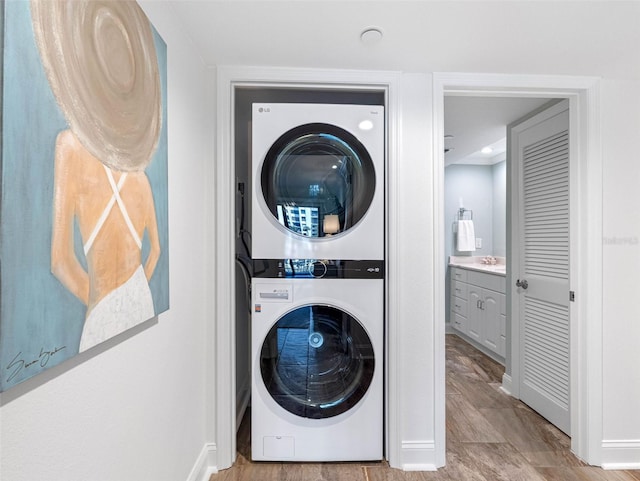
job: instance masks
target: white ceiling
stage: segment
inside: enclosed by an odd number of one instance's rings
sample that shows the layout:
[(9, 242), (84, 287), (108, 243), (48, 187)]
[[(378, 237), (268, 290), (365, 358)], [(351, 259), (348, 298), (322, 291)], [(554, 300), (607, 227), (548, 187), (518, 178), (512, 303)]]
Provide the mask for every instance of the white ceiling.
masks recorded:
[[(446, 96), (444, 100), (444, 133), (454, 138), (445, 138), (445, 148), (450, 150), (445, 153), (445, 165), (458, 164), (479, 164), (490, 165), (506, 159), (506, 126), (515, 121), (549, 101), (551, 99), (531, 98), (471, 97), (467, 96)], [(490, 145), (494, 150), (488, 154), (483, 154), (480, 149)]]
[[(593, 75), (594, 71), (640, 77), (640, 1), (567, 1), (397, 0), (275, 0), (165, 0), (173, 5), (176, 19), (191, 38), (205, 65), (237, 65), (411, 71), (418, 72), (505, 72), (505, 65), (510, 73)], [(379, 27), (384, 35), (382, 41), (372, 45), (360, 42), (360, 32), (371, 26)]]
[[(487, 72), (568, 75), (591, 75), (605, 71), (609, 77), (640, 77), (640, 1), (537, 1), (515, 0), (488, 1), (478, 0), (344, 0), (340, 1), (324, 0), (164, 0), (173, 7), (176, 20), (191, 39), (205, 66), (232, 65), (333, 69), (389, 70), (407, 72)], [(485, 99), (453, 96), (446, 101), (446, 133), (454, 135), (454, 139), (446, 142), (446, 146), (455, 148), (446, 157), (448, 162), (471, 162), (476, 151), (503, 138), (505, 125), (538, 106), (541, 100)], [(365, 43), (360, 40), (361, 33), (368, 27), (378, 27), (384, 35), (380, 42)]]

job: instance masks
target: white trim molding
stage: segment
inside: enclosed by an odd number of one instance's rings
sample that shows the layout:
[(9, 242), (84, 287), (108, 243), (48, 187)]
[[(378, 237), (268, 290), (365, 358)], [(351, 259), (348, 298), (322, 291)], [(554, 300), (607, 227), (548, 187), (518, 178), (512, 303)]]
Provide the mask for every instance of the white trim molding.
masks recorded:
[(235, 313), (235, 236), (234, 195), (235, 175), (233, 149), (233, 100), (231, 83), (226, 70), (217, 68), (216, 93), (217, 120), (216, 129), (216, 158), (213, 163), (215, 171), (215, 207), (215, 259), (212, 267), (215, 277), (215, 303), (213, 312), (215, 313), (215, 353), (212, 354), (216, 376), (214, 400), (215, 411), (214, 430), (214, 439), (219, 447), (217, 451), (217, 468), (222, 469), (231, 467), (236, 457), (236, 440), (235, 331), (234, 327)]
[[(436, 471), (438, 466), (436, 462), (436, 442), (428, 440), (426, 441), (403, 441), (401, 447), (401, 456), (402, 458), (401, 469), (405, 471)], [(430, 463), (425, 461), (431, 460)]]
[[(576, 220), (579, 243), (572, 268), (576, 267), (575, 285), (570, 286), (576, 293), (575, 309), (577, 322), (572, 326), (571, 345), (571, 411), (572, 451), (580, 458), (593, 465), (601, 465), (603, 408), (602, 403), (603, 384), (602, 377), (602, 270), (602, 167), (600, 109), (600, 79), (590, 77), (459, 73), (435, 73), (433, 85), (435, 164), (444, 165), (443, 141), (444, 133), (444, 95), (495, 96), (559, 98), (570, 98), (571, 118), (578, 161), (578, 183)], [(446, 268), (444, 261), (444, 237), (440, 235), (434, 239), (436, 259), (443, 259), (435, 263), (434, 280), (438, 292), (444, 292)], [(436, 360), (437, 387), (436, 392), (437, 404), (443, 404), (445, 395), (444, 356), (439, 354)], [(508, 370), (517, 360), (511, 352), (507, 352), (508, 369), (504, 387), (516, 395), (518, 390), (517, 369)], [(443, 169), (434, 169), (437, 175), (434, 179), (434, 197), (440, 204), (444, 195)], [(439, 456), (444, 456), (444, 422), (438, 422), (436, 436), (436, 450)], [(443, 313), (445, 300), (443, 295), (437, 295), (435, 312)], [(441, 227), (441, 214), (434, 216), (435, 228)], [(444, 331), (436, 326), (435, 336), (440, 337)]]
[(502, 379), (502, 384), (500, 387), (501, 390), (507, 394), (511, 396), (513, 391), (512, 385), (513, 381), (512, 382), (512, 377), (506, 373), (504, 373)]
[(640, 469), (640, 439), (635, 440), (603, 440), (602, 445), (602, 468), (606, 470), (636, 470)]
[[(388, 123), (387, 152), (388, 177), (387, 192), (389, 203), (393, 205), (399, 186), (393, 183), (397, 178), (398, 160), (398, 97), (400, 73), (395, 72), (232, 66), (217, 67), (217, 110), (215, 176), (215, 218), (216, 233), (215, 264), (211, 267), (215, 272), (215, 373), (215, 439), (217, 443), (217, 469), (229, 468), (235, 461), (236, 439), (235, 332), (232, 321), (235, 317), (235, 251), (235, 198), (233, 188), (236, 183), (234, 168), (233, 131), (234, 114), (233, 107), (235, 89), (240, 87), (319, 88), (384, 90), (387, 96), (386, 114)], [(387, 426), (385, 443), (388, 460), (393, 467), (400, 467), (400, 410), (402, 395), (401, 385), (396, 380), (400, 371), (402, 350), (396, 332), (401, 322), (389, 322), (401, 318), (394, 293), (396, 289), (390, 275), (387, 279), (387, 354), (386, 363), (388, 379), (385, 396)], [(394, 259), (398, 259), (396, 224), (390, 223), (387, 227), (388, 253), (388, 272), (392, 272), (394, 280), (400, 277), (394, 271)]]
[(218, 472), (217, 465), (217, 449), (214, 443), (205, 444), (192, 469), (186, 481), (208, 481), (211, 476), (212, 475)]

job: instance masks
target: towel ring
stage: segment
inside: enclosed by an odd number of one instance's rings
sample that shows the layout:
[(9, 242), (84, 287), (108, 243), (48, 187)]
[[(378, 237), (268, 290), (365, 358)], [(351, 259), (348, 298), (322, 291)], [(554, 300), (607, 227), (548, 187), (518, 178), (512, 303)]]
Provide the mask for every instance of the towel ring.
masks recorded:
[[(473, 220), (473, 211), (468, 209), (462, 208), (461, 207), (458, 211), (458, 215), (457, 220)], [(469, 216), (465, 218), (465, 215)]]

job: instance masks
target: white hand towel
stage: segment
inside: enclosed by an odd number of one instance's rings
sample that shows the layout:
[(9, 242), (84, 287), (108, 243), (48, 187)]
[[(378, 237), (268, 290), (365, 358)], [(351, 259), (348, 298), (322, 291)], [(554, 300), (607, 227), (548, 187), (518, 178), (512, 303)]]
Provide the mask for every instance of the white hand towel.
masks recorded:
[(475, 251), (475, 238), (474, 225), (472, 220), (458, 220), (457, 241), (457, 251)]

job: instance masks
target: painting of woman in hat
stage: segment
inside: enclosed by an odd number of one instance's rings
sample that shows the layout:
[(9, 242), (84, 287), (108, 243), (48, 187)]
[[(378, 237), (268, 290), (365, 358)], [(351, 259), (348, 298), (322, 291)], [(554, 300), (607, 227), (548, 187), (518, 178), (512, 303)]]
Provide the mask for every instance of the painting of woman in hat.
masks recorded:
[[(157, 60), (149, 21), (135, 2), (31, 0), (31, 13), (36, 42), (54, 96), (68, 124), (68, 128), (58, 133), (55, 145), (51, 271), (66, 288), (86, 306), (86, 314), (78, 351), (84, 351), (154, 316), (154, 304), (149, 284), (161, 253), (153, 192), (145, 171), (157, 146), (162, 122), (161, 91)], [(79, 261), (74, 244), (74, 227), (80, 231), (85, 262)], [(145, 235), (149, 245), (148, 254), (143, 260), (142, 245)]]

